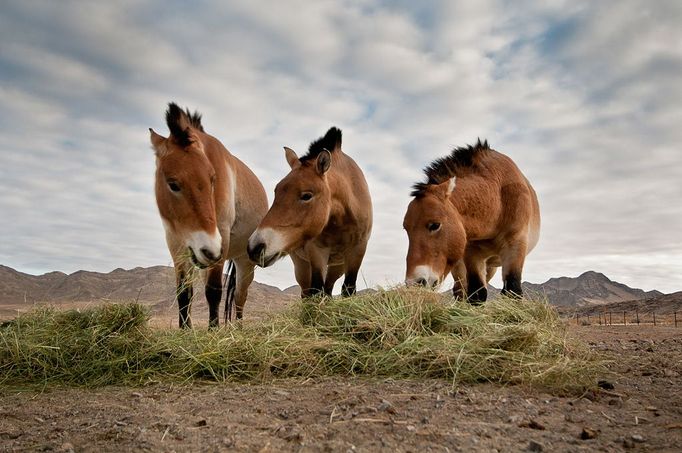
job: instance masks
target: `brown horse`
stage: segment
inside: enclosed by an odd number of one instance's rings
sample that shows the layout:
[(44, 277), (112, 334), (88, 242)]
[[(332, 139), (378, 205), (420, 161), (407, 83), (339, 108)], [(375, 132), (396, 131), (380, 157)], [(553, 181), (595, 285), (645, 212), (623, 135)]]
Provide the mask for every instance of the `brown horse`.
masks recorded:
[[(151, 142), (156, 154), (156, 173), (155, 190), (157, 203), (166, 233), (167, 244), (173, 260), (176, 274), (180, 327), (191, 327), (190, 310), (193, 293), (191, 277), (192, 265), (206, 270), (205, 292), (209, 307), (209, 326), (218, 326), (218, 313), (222, 292), (222, 271), (225, 260), (233, 260), (236, 271), (236, 280), (232, 287), (236, 304), (236, 317), (241, 319), (249, 285), (253, 279), (254, 266), (246, 254), (247, 240), (267, 211), (267, 199), (263, 186), (247, 166), (229, 152), (218, 139), (204, 132), (200, 114), (182, 110), (174, 103), (170, 103), (166, 112), (166, 121), (171, 134), (167, 139), (150, 129)], [(226, 320), (228, 316), (228, 303), (226, 303)]]
[(331, 295), (335, 281), (345, 274), (342, 292), (345, 296), (355, 294), (357, 275), (365, 253), (372, 226), (372, 206), (368, 188), (363, 173), (354, 161), (341, 150), (342, 131), (332, 126), (325, 136), (312, 143), (307, 154), (299, 159), (294, 151), (285, 147), (285, 157), (292, 171), (276, 185), (273, 205), (249, 240), (248, 252), (251, 259), (265, 268), (286, 254), (290, 255), (295, 267), (295, 277), (302, 290), (302, 298), (322, 293)]
[(521, 296), (522, 271), (526, 255), (533, 249), (539, 239), (540, 221), (539, 205), (536, 194), (529, 182), (510, 158), (490, 148), (487, 142), (481, 143), (479, 139), (475, 145), (454, 149), (450, 155), (436, 160), (425, 169), (427, 182), (414, 184), (412, 194), (414, 198), (408, 206), (403, 225), (409, 237), (406, 279), (407, 284), (417, 283), (426, 286), (437, 286), (451, 272), (455, 281), (454, 293), (456, 297), (469, 297), (470, 302), (479, 303), (487, 300), (487, 284), (501, 265), (504, 284), (503, 294)]

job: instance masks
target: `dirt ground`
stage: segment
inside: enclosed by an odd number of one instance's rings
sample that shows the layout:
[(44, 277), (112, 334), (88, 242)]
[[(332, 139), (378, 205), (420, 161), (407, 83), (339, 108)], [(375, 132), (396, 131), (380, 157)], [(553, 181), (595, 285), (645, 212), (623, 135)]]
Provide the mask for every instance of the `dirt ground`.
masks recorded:
[(90, 390), (52, 388), (39, 392), (0, 388), (0, 451), (247, 451), (266, 452), (289, 451), (614, 451), (682, 451), (682, 328), (619, 326), (570, 327), (573, 334), (584, 339), (611, 361), (612, 375), (606, 377), (605, 389), (579, 397), (558, 397), (522, 387), (505, 387), (487, 384), (454, 387), (445, 381), (405, 381), (334, 378), (304, 382), (288, 381), (254, 385), (233, 384), (181, 386), (155, 384), (139, 388), (110, 387)]

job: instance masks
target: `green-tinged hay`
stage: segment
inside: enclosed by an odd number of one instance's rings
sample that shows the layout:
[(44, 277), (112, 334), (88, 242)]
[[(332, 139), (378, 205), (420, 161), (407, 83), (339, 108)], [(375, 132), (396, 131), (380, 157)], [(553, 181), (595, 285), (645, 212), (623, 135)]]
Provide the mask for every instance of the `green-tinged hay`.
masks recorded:
[(565, 328), (552, 308), (543, 301), (499, 298), (477, 308), (422, 289), (400, 288), (347, 298), (323, 299), (296, 303), (287, 311), (261, 323), (240, 323), (213, 330), (165, 330), (149, 328), (147, 310), (137, 304), (107, 305), (81, 311), (62, 311), (44, 308), (28, 313), (0, 327), (0, 382), (7, 384), (64, 384), (71, 385), (142, 384), (149, 381), (261, 381), (275, 378), (312, 377), (335, 375), (413, 378), (444, 378), (456, 383), (492, 382), (541, 386), (557, 392), (580, 392), (595, 385), (604, 368), (582, 343), (567, 338)]
[(118, 381), (135, 372), (136, 358), (146, 342), (148, 311), (140, 305), (131, 303), (118, 305), (104, 305), (95, 309), (60, 311), (54, 308), (44, 307), (20, 316), (0, 329), (0, 379), (21, 382), (43, 382), (54, 381), (72, 384), (106, 384)]

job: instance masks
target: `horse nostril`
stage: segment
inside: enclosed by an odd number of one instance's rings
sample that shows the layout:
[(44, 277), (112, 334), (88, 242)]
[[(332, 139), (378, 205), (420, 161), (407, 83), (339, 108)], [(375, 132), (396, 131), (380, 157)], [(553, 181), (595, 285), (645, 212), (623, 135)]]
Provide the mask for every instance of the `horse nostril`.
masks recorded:
[(249, 247), (247, 251), (248, 251), (248, 254), (252, 261), (257, 262), (259, 262), (261, 257), (264, 252), (265, 248), (265, 244), (261, 242), (257, 244), (253, 247)]
[(212, 251), (205, 247), (203, 248), (200, 249), (200, 250), (205, 257), (209, 260), (211, 261), (215, 261), (218, 259), (219, 255), (215, 255)]
[(424, 287), (428, 285), (428, 283), (426, 279), (424, 278), (418, 278), (415, 283), (420, 286), (424, 286)]

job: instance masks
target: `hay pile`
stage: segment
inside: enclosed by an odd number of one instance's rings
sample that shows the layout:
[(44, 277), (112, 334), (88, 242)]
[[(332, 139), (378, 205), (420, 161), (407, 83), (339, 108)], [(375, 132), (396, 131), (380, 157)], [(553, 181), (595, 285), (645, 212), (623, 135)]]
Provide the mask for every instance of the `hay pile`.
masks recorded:
[(106, 305), (82, 311), (59, 311), (53, 308), (42, 308), (24, 315), (0, 327), (0, 383), (7, 385), (46, 384), (94, 386), (112, 384), (138, 385), (158, 381), (256, 381), (288, 377), (314, 377), (334, 375), (412, 378), (445, 378), (457, 383), (492, 382), (540, 386), (561, 393), (580, 392), (595, 385), (603, 366), (583, 344), (567, 338), (564, 324), (544, 301), (498, 299), (476, 308), (424, 290), (402, 288), (342, 299), (325, 299), (314, 302), (299, 302), (286, 312), (265, 322), (237, 324), (210, 331), (194, 330), (187, 331), (154, 329), (148, 326), (149, 312), (138, 304)]

